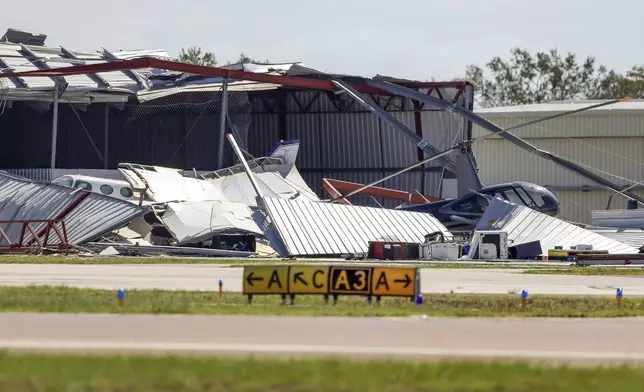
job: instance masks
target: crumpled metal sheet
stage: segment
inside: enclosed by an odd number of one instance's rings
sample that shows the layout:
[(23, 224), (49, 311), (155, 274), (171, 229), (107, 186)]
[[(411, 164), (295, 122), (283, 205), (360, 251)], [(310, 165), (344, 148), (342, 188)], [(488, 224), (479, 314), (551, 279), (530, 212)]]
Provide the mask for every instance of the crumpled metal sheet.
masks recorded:
[(195, 242), (208, 239), (216, 232), (236, 230), (263, 235), (261, 230), (252, 218), (252, 211), (248, 206), (239, 203), (216, 201), (192, 201), (177, 203), (167, 203), (167, 211), (163, 214), (162, 221), (178, 242), (179, 245)]
[(145, 166), (133, 164), (124, 164), (128, 168), (118, 168), (134, 189), (141, 189), (147, 187), (146, 193), (149, 198), (158, 203), (182, 201), (223, 200), (227, 200), (219, 189), (206, 180), (192, 177), (186, 177), (181, 174), (179, 169), (169, 168), (158, 166)]
[(453, 239), (452, 235), (443, 224), (430, 214), (387, 209), (306, 201), (291, 200), (265, 197), (263, 201), (268, 215), (263, 217), (257, 213), (255, 217), (257, 224), (264, 229), (265, 236), (271, 241), (271, 246), (279, 252), (282, 257), (307, 256), (367, 255), (369, 241), (387, 241), (417, 243), (423, 243), (425, 235), (435, 232), (442, 232), (446, 239)]
[(539, 240), (543, 251), (542, 255), (547, 255), (549, 249), (553, 249), (557, 246), (561, 246), (565, 249), (570, 249), (571, 245), (588, 244), (592, 245), (594, 250), (606, 250), (610, 253), (619, 253), (623, 254), (638, 253), (636, 248), (591, 231), (539, 212), (524, 206), (520, 206), (498, 198), (494, 198), (479, 221), (476, 230), (502, 230), (507, 232), (510, 245), (516, 245)]
[[(261, 172), (253, 174), (256, 178), (261, 191), (265, 196), (285, 198), (295, 198), (315, 201), (320, 200), (314, 192), (296, 188), (291, 184), (277, 172)], [(256, 193), (247, 174), (243, 172), (208, 181), (222, 191), (227, 200), (242, 203), (251, 206), (257, 206)]]
[[(19, 178), (5, 173), (0, 173), (0, 220), (47, 220), (63, 218), (67, 232), (69, 245), (79, 244), (99, 238), (104, 234), (125, 225), (130, 221), (146, 213), (147, 209), (129, 202), (106, 196), (58, 185)], [(17, 241), (20, 234), (21, 224), (0, 224), (6, 232), (10, 240)], [(60, 242), (58, 238), (52, 231), (49, 237), (49, 244), (56, 244)], [(38, 233), (46, 224), (33, 224)], [(25, 236), (25, 240), (30, 241), (33, 237), (30, 233)]]

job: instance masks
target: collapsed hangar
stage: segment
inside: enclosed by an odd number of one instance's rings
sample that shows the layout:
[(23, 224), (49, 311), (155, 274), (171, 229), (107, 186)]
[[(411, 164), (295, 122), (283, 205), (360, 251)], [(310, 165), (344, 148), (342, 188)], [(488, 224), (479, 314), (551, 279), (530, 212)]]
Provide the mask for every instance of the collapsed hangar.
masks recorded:
[[(218, 160), (222, 106), (227, 106), (226, 131), (235, 134), (241, 146), (253, 157), (264, 156), (280, 140), (299, 139), (301, 143), (297, 165), (307, 183), (321, 195), (320, 181), (325, 177), (360, 183), (368, 183), (416, 162), (427, 155), (388, 121), (344, 94), (282, 83), (219, 77), (149, 68), (129, 71), (110, 71), (60, 77), (25, 77), (1, 79), (0, 129), (4, 130), (6, 153), (0, 156), (0, 168), (26, 177), (47, 180), (66, 173), (118, 176), (116, 169), (119, 162), (132, 162), (201, 171), (210, 171), (234, 163), (232, 151), (224, 144), (223, 160)], [(29, 72), (81, 65), (99, 65), (118, 61), (145, 58), (168, 60), (169, 56), (163, 50), (85, 52), (45, 46), (45, 36), (9, 30), (0, 43), (0, 66), (4, 72)], [(374, 103), (377, 108), (429, 143), (437, 151), (443, 150), (462, 140), (471, 138), (471, 123), (454, 113), (430, 107), (411, 99), (364, 87), (359, 96)], [(454, 173), (439, 160), (386, 181), (382, 186), (432, 196), (455, 196)], [(473, 106), (473, 85), (465, 81), (445, 82), (419, 82), (377, 76), (374, 80), (386, 80), (472, 110)], [(220, 68), (255, 75), (288, 77), (316, 81), (336, 77), (351, 83), (350, 76), (324, 74), (299, 63), (261, 64), (231, 64)], [(362, 196), (351, 199), (355, 204), (395, 206), (397, 202)], [(447, 157), (454, 161), (455, 153)]]

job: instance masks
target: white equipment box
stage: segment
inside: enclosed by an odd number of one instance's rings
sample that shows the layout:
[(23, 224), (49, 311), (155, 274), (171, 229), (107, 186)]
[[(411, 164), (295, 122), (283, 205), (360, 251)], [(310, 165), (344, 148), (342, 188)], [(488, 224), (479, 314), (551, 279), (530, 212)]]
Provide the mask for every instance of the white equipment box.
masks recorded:
[(507, 231), (489, 230), (487, 231), (476, 231), (475, 233), (478, 237), (478, 259), (487, 260), (497, 259), (498, 260), (506, 260), (509, 258), (508, 241)]
[(450, 260), (457, 260), (461, 257), (462, 251), (462, 245), (457, 243), (433, 243), (429, 245), (430, 248), (431, 258), (437, 259)]

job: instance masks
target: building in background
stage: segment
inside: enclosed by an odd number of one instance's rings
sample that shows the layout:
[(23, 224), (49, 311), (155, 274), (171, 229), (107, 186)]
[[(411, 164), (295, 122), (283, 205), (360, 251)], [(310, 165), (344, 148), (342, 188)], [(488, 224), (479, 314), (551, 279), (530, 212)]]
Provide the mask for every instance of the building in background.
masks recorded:
[[(635, 193), (644, 195), (644, 100), (631, 100), (522, 128), (512, 132), (539, 148), (570, 159), (616, 184), (629, 186), (642, 181), (643, 183), (632, 189)], [(475, 142), (473, 149), (478, 163), (481, 180), (487, 185), (517, 180), (528, 181), (549, 187), (561, 200), (561, 218), (584, 223), (591, 223), (590, 211), (604, 209), (614, 193), (578, 175), (537, 156), (530, 154), (497, 135)], [(504, 128), (558, 113), (571, 111), (600, 101), (576, 101), (479, 109), (475, 111), (490, 121)], [(619, 194), (612, 197), (611, 208), (626, 208), (627, 199)], [(485, 136), (490, 133), (474, 125), (473, 137)]]
[[(155, 69), (136, 71), (119, 71), (63, 77), (64, 89), (59, 86), (58, 119), (53, 122), (55, 78), (22, 78), (0, 79), (0, 127), (3, 133), (3, 152), (0, 156), (0, 169), (32, 178), (47, 180), (66, 173), (112, 176), (119, 162), (173, 167), (187, 170), (208, 171), (218, 169), (218, 138), (221, 115), (222, 79)], [(265, 156), (278, 140), (299, 139), (301, 143), (297, 166), (310, 187), (321, 195), (321, 180), (325, 177), (354, 182), (368, 183), (416, 162), (425, 156), (416, 146), (388, 124), (344, 94), (295, 88), (283, 85), (241, 81), (228, 84), (228, 131), (236, 134), (242, 147), (255, 156)], [(17, 72), (107, 62), (151, 56), (163, 59), (170, 57), (162, 50), (118, 51), (79, 51), (61, 47), (46, 47), (45, 36), (9, 30), (0, 44), (0, 72)], [(376, 104), (440, 151), (471, 135), (471, 123), (452, 113), (434, 109), (405, 98), (388, 95), (368, 94)], [(443, 180), (455, 177), (436, 161), (387, 181), (382, 186), (429, 195), (441, 195)], [(381, 77), (470, 109), (473, 104), (473, 85), (463, 81), (439, 82), (421, 82)], [(249, 72), (296, 76), (318, 79), (330, 76), (296, 63), (274, 64), (235, 64), (226, 67)], [(360, 195), (353, 198), (354, 204), (396, 206), (396, 201), (377, 200)], [(236, 160), (226, 145), (224, 162), (227, 166)], [(52, 170), (53, 123), (56, 123), (55, 156)]]

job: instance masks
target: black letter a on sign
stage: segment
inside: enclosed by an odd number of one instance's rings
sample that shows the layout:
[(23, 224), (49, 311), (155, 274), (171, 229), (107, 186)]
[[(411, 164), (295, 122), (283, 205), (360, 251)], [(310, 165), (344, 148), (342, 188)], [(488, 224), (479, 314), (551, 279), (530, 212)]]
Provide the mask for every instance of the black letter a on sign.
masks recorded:
[(273, 283), (275, 283), (280, 287), (278, 288), (282, 288), (281, 281), (280, 283), (279, 276), (277, 270), (274, 270), (271, 276), (268, 286), (268, 288), (271, 288)]
[(386, 278), (386, 274), (383, 272), (381, 272), (381, 274), (377, 281), (375, 289), (378, 289), (381, 284), (385, 284), (383, 285), (385, 286), (387, 291), (389, 291), (389, 288), (388, 283)]

